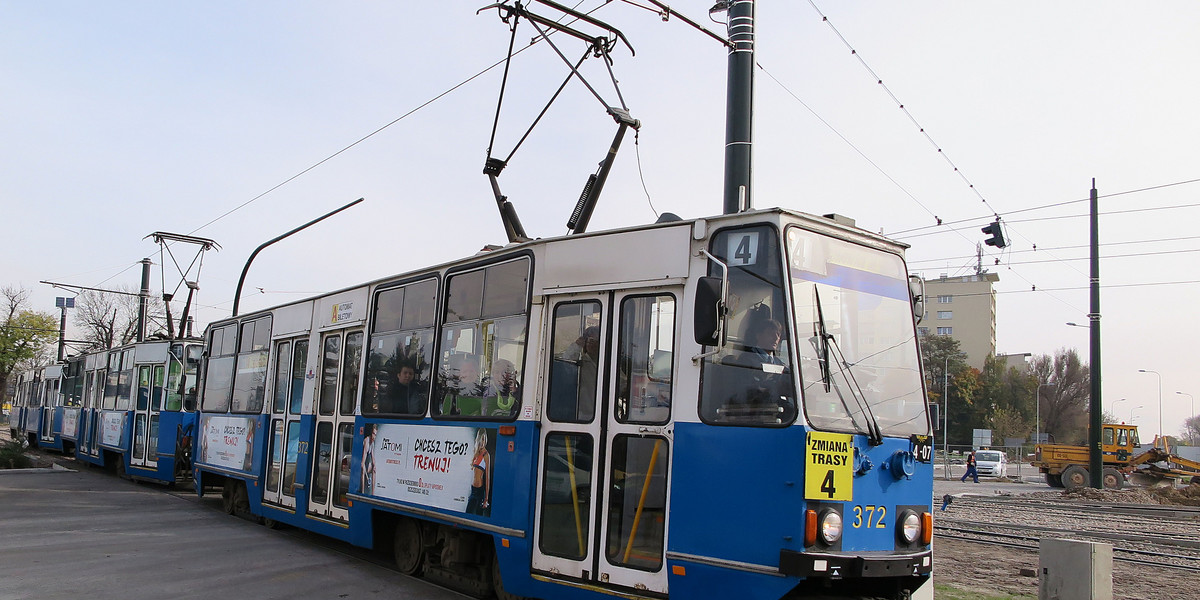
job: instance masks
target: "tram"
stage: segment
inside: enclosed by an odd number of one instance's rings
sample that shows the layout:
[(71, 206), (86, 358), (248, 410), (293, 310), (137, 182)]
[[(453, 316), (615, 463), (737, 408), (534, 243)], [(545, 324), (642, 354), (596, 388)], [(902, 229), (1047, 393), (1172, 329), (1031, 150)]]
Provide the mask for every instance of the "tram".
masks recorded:
[(25, 439), (30, 445), (71, 455), (83, 462), (113, 469), (122, 477), (172, 484), (189, 479), (195, 422), (196, 390), (202, 343), (199, 339), (139, 341), (113, 349), (68, 358), (62, 363), (29, 371), (18, 376), (17, 394), (11, 425), (13, 439)]
[(194, 477), (198, 494), (220, 490), (227, 511), (250, 514), (268, 525), (285, 523), (365, 547), (391, 549), (398, 568), (481, 597), (493, 592), (500, 598), (639, 598), (932, 597), (931, 439), (915, 327), (914, 292), (902, 257), (905, 246), (837, 220), (777, 208), (493, 246), (475, 256), (213, 323), (206, 329)]
[(64, 448), (64, 441), (61, 434), (63, 425), (61, 412), (62, 400), (60, 392), (61, 377), (63, 369), (63, 365), (50, 365), (24, 371), (17, 375), (16, 392), (10, 417), (10, 431), (12, 439), (24, 441), (32, 447), (61, 452)]

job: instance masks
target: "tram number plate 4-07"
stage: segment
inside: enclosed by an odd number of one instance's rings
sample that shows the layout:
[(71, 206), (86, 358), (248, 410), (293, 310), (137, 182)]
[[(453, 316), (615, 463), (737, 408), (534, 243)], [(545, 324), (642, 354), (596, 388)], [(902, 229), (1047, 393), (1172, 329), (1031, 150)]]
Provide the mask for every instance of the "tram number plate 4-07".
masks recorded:
[(851, 435), (810, 431), (806, 443), (805, 499), (851, 501), (853, 489), (853, 444)]
[(933, 440), (932, 436), (926, 435), (917, 435), (913, 434), (910, 439), (915, 459), (919, 462), (924, 463), (930, 463), (932, 459), (932, 452), (933, 448), (932, 444)]

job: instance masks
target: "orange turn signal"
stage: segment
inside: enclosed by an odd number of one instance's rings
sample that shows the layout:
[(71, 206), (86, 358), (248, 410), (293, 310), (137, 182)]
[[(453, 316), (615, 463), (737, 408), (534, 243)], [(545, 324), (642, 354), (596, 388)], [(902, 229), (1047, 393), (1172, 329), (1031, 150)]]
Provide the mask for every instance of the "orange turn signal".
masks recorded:
[(921, 513), (921, 527), (922, 525), (921, 540), (923, 545), (929, 545), (931, 542), (933, 531), (933, 521), (932, 514), (928, 512)]
[(516, 431), (516, 426), (512, 425), (501, 425), (498, 429), (499, 435), (508, 436), (515, 435)]
[(816, 543), (818, 526), (817, 513), (815, 510), (810, 509), (805, 512), (805, 523), (804, 542), (805, 546), (811, 546)]

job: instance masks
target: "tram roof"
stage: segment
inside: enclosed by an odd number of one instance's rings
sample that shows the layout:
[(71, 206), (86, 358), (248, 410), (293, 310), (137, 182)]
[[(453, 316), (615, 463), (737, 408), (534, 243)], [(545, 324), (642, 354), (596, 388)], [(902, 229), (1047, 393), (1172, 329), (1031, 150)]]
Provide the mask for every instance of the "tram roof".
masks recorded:
[(364, 282), (285, 303), (215, 320), (208, 324), (206, 329), (216, 324), (226, 324), (233, 321), (249, 318), (285, 307), (316, 301), (323, 298), (424, 274), (439, 272), (477, 261), (482, 257), (504, 256), (559, 242), (582, 239), (592, 239), (644, 231), (685, 227), (691, 229), (702, 223), (706, 233), (727, 226), (754, 222), (780, 224), (794, 220), (804, 227), (818, 232), (854, 240), (879, 250), (900, 254), (910, 245), (830, 218), (778, 207), (751, 210), (733, 214), (664, 221), (577, 234), (570, 234), (539, 238), (523, 242), (514, 242), (501, 246), (489, 245), (472, 255), (399, 273), (395, 273)]

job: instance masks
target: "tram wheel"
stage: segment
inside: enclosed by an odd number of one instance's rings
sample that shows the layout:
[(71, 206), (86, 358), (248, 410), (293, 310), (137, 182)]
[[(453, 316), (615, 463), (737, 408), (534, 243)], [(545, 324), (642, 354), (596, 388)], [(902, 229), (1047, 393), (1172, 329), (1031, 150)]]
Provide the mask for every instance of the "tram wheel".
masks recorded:
[(527, 600), (523, 597), (514, 595), (506, 591), (503, 585), (498, 556), (494, 554), (491, 563), (491, 576), (495, 595), (498, 600)]
[(270, 529), (274, 530), (279, 528), (280, 524), (277, 520), (270, 518), (264, 517), (261, 522), (264, 526)]
[(122, 457), (118, 455), (115, 462), (115, 472), (116, 476), (122, 479), (127, 479), (129, 478), (126, 471)]
[(1103, 469), (1102, 474), (1103, 485), (1105, 489), (1122, 489), (1125, 481), (1124, 475), (1116, 469), (1111, 467), (1107, 467)]
[(1087, 486), (1089, 482), (1089, 473), (1086, 469), (1078, 465), (1069, 465), (1063, 472), (1061, 477), (1065, 488), (1069, 490)]
[(399, 571), (408, 575), (418, 575), (424, 562), (422, 533), (421, 528), (415, 520), (405, 517), (400, 517), (396, 522), (393, 541), (394, 561)]

